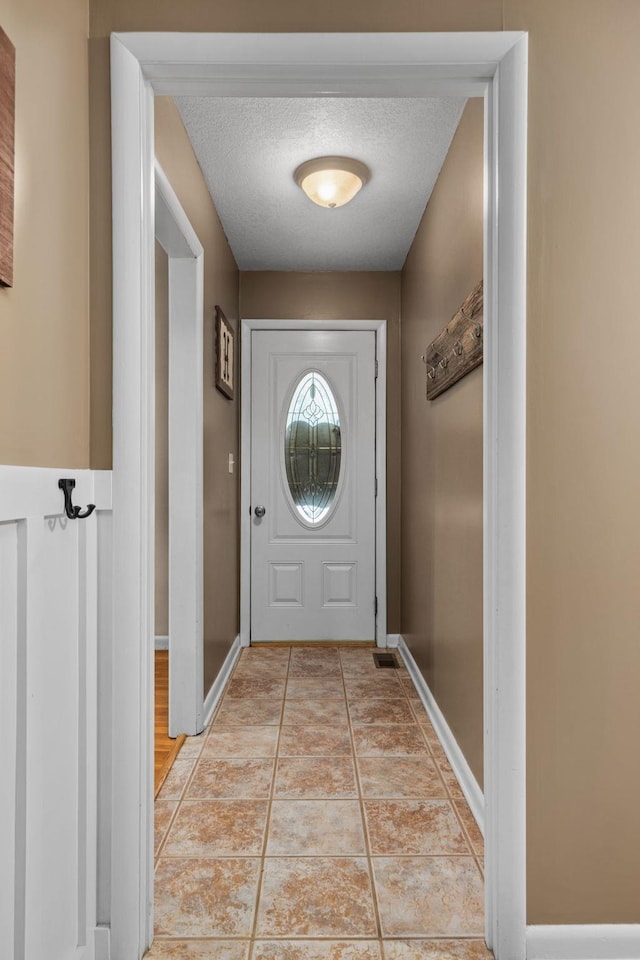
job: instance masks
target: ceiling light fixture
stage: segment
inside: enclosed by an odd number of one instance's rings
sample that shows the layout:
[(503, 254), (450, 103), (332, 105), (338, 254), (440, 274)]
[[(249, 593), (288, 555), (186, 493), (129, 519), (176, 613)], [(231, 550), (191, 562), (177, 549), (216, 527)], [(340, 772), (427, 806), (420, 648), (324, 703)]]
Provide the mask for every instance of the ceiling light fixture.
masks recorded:
[(294, 177), (295, 181), (313, 202), (326, 208), (340, 207), (352, 200), (362, 187), (369, 181), (371, 174), (367, 166), (358, 160), (345, 157), (327, 156), (305, 161), (295, 170)]

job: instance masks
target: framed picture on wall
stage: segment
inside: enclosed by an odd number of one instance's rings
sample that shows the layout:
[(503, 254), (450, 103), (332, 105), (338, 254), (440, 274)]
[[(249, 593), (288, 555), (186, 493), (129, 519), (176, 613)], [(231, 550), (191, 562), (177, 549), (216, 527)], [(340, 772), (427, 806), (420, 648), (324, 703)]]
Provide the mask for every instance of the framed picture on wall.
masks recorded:
[(227, 398), (234, 399), (234, 333), (221, 308), (216, 305), (215, 310), (215, 385)]

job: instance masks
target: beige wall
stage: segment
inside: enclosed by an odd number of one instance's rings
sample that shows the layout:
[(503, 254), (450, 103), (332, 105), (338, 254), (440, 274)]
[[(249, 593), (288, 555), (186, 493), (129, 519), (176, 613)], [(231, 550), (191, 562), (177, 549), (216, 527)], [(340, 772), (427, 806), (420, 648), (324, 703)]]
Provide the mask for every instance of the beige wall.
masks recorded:
[[(640, 644), (637, 637), (640, 620), (640, 509), (639, 379), (636, 359), (640, 351), (636, 280), (640, 258), (640, 124), (636, 122), (640, 78), (637, 39), (640, 34), (640, 5), (634, 0), (534, 0), (509, 0), (504, 27), (530, 30), (528, 253), (528, 581), (528, 812), (529, 914), (538, 922), (640, 922), (640, 819), (634, 813), (640, 794), (640, 696)], [(610, 359), (611, 374), (602, 376)]]
[(108, 33), (112, 30), (420, 31), (525, 29), (530, 31), (529, 113), (528, 426), (528, 825), (529, 923), (640, 921), (640, 820), (636, 814), (640, 783), (637, 735), (640, 725), (640, 646), (637, 642), (640, 517), (637, 507), (640, 449), (637, 441), (638, 379), (632, 365), (640, 350), (634, 281), (640, 254), (637, 182), (640, 168), (640, 125), (634, 122), (640, 91), (640, 70), (635, 41), (640, 32), (640, 4), (633, 0), (453, 0), (447, 3), (375, 0), (329, 0), (321, 6), (285, 0), (245, 0), (241, 5), (205, 4), (197, 0), (95, 0), (91, 4), (91, 109), (92, 230), (91, 235), (92, 462), (110, 464), (110, 302)]
[(400, 274), (396, 272), (371, 272), (305, 273), (256, 271), (240, 273), (240, 313), (243, 318), (334, 320), (387, 320), (387, 368), (388, 380), (387, 403), (387, 555), (388, 633), (399, 633), (401, 584), (400, 566), (400, 394), (397, 387), (400, 377)]
[(426, 401), (426, 368), (421, 358), (427, 345), (442, 329), (483, 276), (483, 107), (481, 100), (469, 100), (402, 272), (402, 614), (403, 634), (480, 785), (483, 781), (483, 723), (482, 522), (483, 510), (482, 449), (483, 427), (482, 366), (473, 371), (434, 401)]
[(87, 52), (88, 0), (61, 0), (53, 5), (49, 0), (0, 0), (0, 24), (16, 48), (15, 265), (13, 289), (0, 288), (0, 462), (6, 464), (49, 466), (87, 467), (89, 463), (89, 334), (88, 311), (89, 272), (88, 245), (89, 187), (88, 57)]
[[(214, 387), (214, 306), (219, 303), (233, 327), (237, 328), (238, 308), (238, 271), (177, 109), (170, 98), (155, 98), (156, 155), (204, 248), (204, 640), (204, 686), (207, 693), (239, 629), (239, 473), (228, 473), (228, 453), (238, 461), (239, 399), (229, 400)], [(166, 475), (167, 466), (157, 458), (156, 469)], [(166, 602), (157, 597), (157, 603), (164, 609)]]

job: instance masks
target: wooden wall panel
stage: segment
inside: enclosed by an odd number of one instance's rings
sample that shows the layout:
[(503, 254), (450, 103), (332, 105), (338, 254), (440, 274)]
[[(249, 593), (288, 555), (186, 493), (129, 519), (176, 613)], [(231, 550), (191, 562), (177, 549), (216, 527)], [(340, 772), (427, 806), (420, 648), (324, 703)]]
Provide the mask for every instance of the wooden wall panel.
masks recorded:
[(15, 47), (0, 27), (0, 286), (13, 286), (13, 230), (14, 208), (14, 148), (15, 114)]

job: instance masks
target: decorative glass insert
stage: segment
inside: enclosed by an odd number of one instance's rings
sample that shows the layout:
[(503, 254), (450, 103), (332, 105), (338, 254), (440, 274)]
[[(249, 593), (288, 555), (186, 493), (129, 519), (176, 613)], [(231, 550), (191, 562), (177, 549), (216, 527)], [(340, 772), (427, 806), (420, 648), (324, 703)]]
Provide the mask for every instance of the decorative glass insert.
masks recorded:
[(337, 404), (332, 391), (325, 378), (315, 370), (304, 374), (294, 391), (287, 414), (285, 429), (285, 457), (286, 477), (293, 502), (300, 516), (306, 523), (317, 525), (327, 517), (335, 497), (339, 480), (341, 457), (341, 429)]

